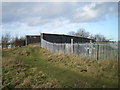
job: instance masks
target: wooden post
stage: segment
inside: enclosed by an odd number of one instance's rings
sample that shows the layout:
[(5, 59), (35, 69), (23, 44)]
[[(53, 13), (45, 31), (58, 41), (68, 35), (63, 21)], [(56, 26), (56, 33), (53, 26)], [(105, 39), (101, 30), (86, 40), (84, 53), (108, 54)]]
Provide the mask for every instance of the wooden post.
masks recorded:
[(43, 33), (41, 33), (41, 39), (43, 39)]
[(73, 39), (71, 39), (71, 53), (73, 53)]
[(26, 47), (27, 45), (27, 35), (26, 37)]
[(80, 52), (79, 54), (79, 48), (80, 50), (79, 45), (77, 42), (78, 48), (77, 53), (79, 57)]
[(97, 60), (99, 60), (99, 43), (97, 46)]
[(64, 43), (64, 55), (66, 52), (66, 43)]
[(92, 43), (92, 40), (90, 40), (90, 43)]
[(40, 40), (41, 44), (40, 42), (41, 46), (42, 48), (43, 46), (43, 40), (42, 42), (43, 38), (43, 33), (41, 33), (40, 36)]

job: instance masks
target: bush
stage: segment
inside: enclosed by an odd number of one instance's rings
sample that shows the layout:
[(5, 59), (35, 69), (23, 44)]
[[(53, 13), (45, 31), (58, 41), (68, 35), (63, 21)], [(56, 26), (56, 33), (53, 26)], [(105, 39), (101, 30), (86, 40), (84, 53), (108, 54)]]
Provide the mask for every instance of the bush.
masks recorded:
[(25, 46), (25, 38), (20, 38), (20, 39), (16, 37), (15, 41), (13, 43), (15, 47), (18, 47)]

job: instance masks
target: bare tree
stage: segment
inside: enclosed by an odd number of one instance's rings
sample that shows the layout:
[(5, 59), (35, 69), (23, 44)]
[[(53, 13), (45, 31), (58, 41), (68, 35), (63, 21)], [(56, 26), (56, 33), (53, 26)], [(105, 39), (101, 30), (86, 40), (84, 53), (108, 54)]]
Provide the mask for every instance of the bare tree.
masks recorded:
[(11, 35), (8, 33), (4, 34), (2, 37), (2, 41), (1, 39), (2, 43), (2, 48), (6, 48), (10, 42), (11, 38)]
[(84, 28), (80, 28), (77, 32), (72, 31), (67, 33), (70, 35), (77, 36), (93, 39), (94, 41), (103, 42), (107, 42), (111, 39), (107, 39), (104, 35), (100, 34), (95, 34), (95, 35), (88, 33), (90, 32), (85, 31), (85, 29)]
[(108, 39), (103, 35), (99, 34), (95, 34), (93, 39), (99, 42), (103, 42), (104, 41), (105, 42), (110, 40)]
[(15, 47), (18, 47), (25, 46), (25, 38), (23, 37), (20, 38), (16, 37), (13, 43)]
[(90, 33), (86, 31), (85, 30), (84, 28), (80, 28), (77, 32), (72, 31), (67, 33), (70, 35), (78, 36), (82, 37), (86, 37), (86, 38), (90, 36)]
[(92, 39), (94, 39), (94, 35), (92, 34), (90, 34), (89, 38)]
[(85, 37), (86, 38), (90, 36), (90, 33), (86, 31), (84, 30), (86, 29), (80, 28), (76, 33), (75, 35), (78, 36)]

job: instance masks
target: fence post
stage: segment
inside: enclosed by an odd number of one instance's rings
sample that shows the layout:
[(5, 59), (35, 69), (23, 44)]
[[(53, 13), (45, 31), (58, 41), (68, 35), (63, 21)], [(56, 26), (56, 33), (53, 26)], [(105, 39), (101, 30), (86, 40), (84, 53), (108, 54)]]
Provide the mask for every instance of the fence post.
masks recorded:
[(27, 35), (25, 39), (26, 45), (27, 47), (28, 44), (27, 39)]
[(63, 50), (65, 55), (65, 42), (63, 45)]
[(97, 46), (97, 60), (99, 60), (99, 43)]
[(71, 39), (71, 53), (73, 53), (73, 39)]
[(78, 47), (77, 54), (80, 55), (79, 50), (80, 48), (78, 43), (77, 42)]

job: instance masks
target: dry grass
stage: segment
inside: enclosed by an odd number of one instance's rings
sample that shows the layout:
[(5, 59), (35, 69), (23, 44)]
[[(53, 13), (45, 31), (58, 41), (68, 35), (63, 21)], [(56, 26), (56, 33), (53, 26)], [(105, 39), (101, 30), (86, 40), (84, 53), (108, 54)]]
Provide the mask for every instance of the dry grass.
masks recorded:
[[(92, 87), (92, 84), (99, 84), (99, 79), (104, 82), (105, 80), (108, 84), (108, 85), (104, 85), (101, 87), (117, 87), (113, 85), (114, 86), (109, 86), (113, 84), (109, 84), (115, 82), (117, 82), (118, 78), (118, 69), (117, 65), (119, 63), (115, 60), (111, 60), (109, 59), (97, 61), (84, 58), (72, 54), (72, 55), (59, 54), (55, 54), (51, 53), (47, 50), (37, 47), (28, 46), (28, 47), (17, 48), (11, 49), (12, 53), (8, 49), (4, 50), (6, 51), (3, 56), (3, 85), (4, 87), (27, 88), (56, 88), (63, 87), (58, 81), (58, 80), (54, 78), (43, 72), (43, 70), (45, 70), (52, 74), (54, 74), (55, 73), (51, 72), (53, 70), (48, 71), (46, 67), (49, 67), (49, 69), (57, 70), (56, 72), (58, 73), (55, 74), (60, 76), (54, 76), (59, 78), (63, 80), (64, 82), (68, 82), (68, 78), (62, 78), (58, 72), (63, 72), (63, 70), (59, 69), (55, 69), (50, 65), (54, 65), (56, 68), (59, 67), (64, 69), (66, 68), (71, 71), (66, 71), (65, 75), (67, 76), (65, 77), (69, 76), (69, 73), (72, 73), (71, 70), (78, 74), (75, 75), (82, 75), (90, 78), (94, 78), (95, 80), (91, 85), (88, 81), (83, 82), (82, 80), (75, 81), (74, 86), (77, 87)], [(30, 64), (25, 64), (25, 60), (31, 60), (27, 62)], [(21, 58), (18, 58), (18, 56), (21, 57), (23, 57)], [(72, 77), (74, 78), (74, 72), (73, 75)], [(10, 56), (9, 53), (11, 53), (12, 54)], [(46, 65), (47, 66), (42, 66), (42, 65)], [(23, 61), (22, 58), (25, 59)], [(34, 65), (36, 66), (31, 66)]]
[(40, 43), (32, 43), (27, 46), (29, 47), (40, 47)]
[(54, 63), (58, 65), (59, 64), (64, 65), (64, 66), (74, 70), (84, 75), (89, 76), (96, 78), (99, 77), (99, 78), (103, 78), (115, 80), (118, 80), (118, 61), (116, 60), (107, 59), (98, 61), (86, 59), (87, 58), (83, 58), (73, 54), (69, 55), (62, 54), (58, 53), (60, 54), (49, 54), (47, 50), (46, 52), (48, 57), (48, 61)]
[(26, 64), (23, 63), (22, 60), (14, 58), (9, 58), (11, 57), (7, 58), (7, 57), (5, 58), (4, 56), (3, 61), (3, 88), (33, 88), (37, 87), (48, 88), (46, 87), (52, 88), (59, 87), (57, 86), (61, 87), (57, 81), (58, 80), (53, 79), (53, 78), (51, 79), (47, 74), (42, 72), (43, 71), (38, 71), (36, 67), (31, 67), (30, 65)]

